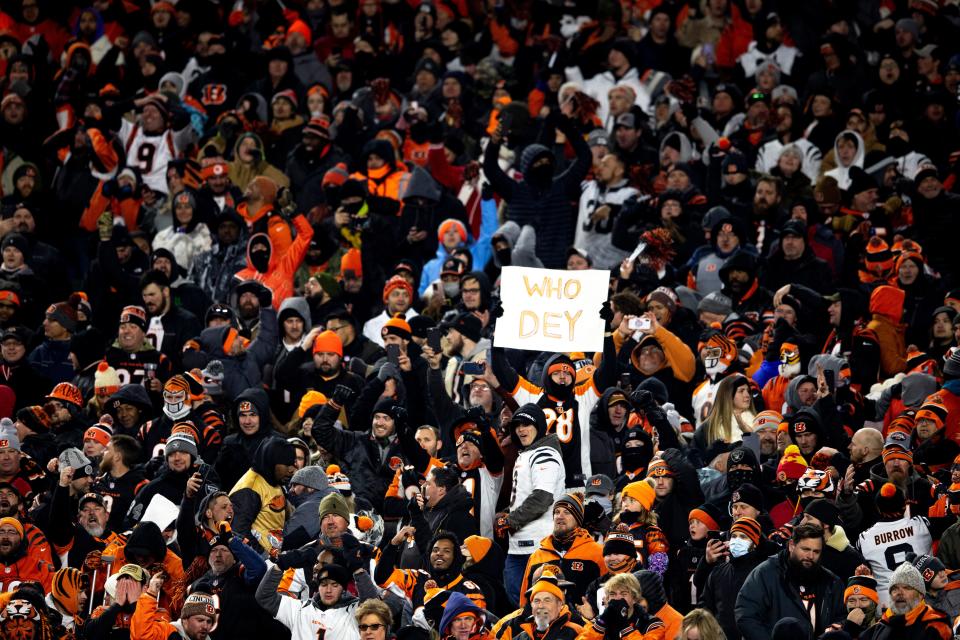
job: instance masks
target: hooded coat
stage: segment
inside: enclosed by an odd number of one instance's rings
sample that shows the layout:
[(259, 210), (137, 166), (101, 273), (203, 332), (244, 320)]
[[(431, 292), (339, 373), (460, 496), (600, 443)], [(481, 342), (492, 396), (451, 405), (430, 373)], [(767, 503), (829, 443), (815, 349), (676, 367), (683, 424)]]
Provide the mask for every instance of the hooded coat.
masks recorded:
[(606, 475), (612, 479), (617, 477), (618, 473), (616, 461), (622, 439), (627, 429), (627, 415), (624, 419), (624, 424), (620, 430), (616, 429), (610, 421), (609, 416), (609, 401), (611, 396), (620, 389), (616, 387), (611, 387), (606, 389), (594, 407), (590, 415), (590, 438), (591, 470), (593, 475), (602, 474)]
[[(552, 516), (550, 508), (554, 502), (564, 494), (566, 474), (560, 452), (560, 441), (556, 433), (548, 433), (547, 421), (542, 408), (538, 404), (528, 403), (520, 407), (514, 414), (514, 419), (509, 426), (511, 438), (520, 451), (513, 470), (512, 490), (508, 520), (513, 531), (509, 538), (509, 554), (528, 555), (534, 551), (541, 540), (552, 533)], [(522, 447), (516, 433), (516, 421), (519, 415), (534, 423), (537, 429), (537, 434), (533, 442), (527, 447)]]
[[(273, 307), (279, 310), (281, 303), (293, 294), (293, 277), (307, 253), (314, 232), (312, 227), (303, 215), (298, 215), (292, 222), (298, 234), (288, 249), (279, 256), (268, 233), (256, 233), (249, 238), (247, 246), (247, 267), (235, 274), (236, 284), (246, 281), (255, 280), (266, 286), (273, 293)], [(268, 262), (265, 270), (260, 270), (261, 265), (255, 266), (255, 261), (251, 259), (251, 247), (258, 244), (267, 244)]]
[[(290, 187), (290, 180), (282, 171), (267, 162), (263, 142), (257, 134), (250, 132), (239, 135), (235, 143), (233, 153), (234, 160), (229, 165), (229, 176), (231, 183), (241, 190), (245, 190), (251, 181), (258, 176), (265, 176), (272, 179), (280, 187)], [(238, 151), (242, 142), (248, 138), (253, 139), (256, 143), (256, 147), (260, 155), (260, 160), (250, 164), (241, 161)]]
[(528, 224), (533, 226), (540, 241), (537, 248), (537, 256), (547, 268), (563, 268), (566, 259), (565, 251), (572, 244), (575, 219), (575, 212), (570, 203), (579, 198), (581, 182), (592, 165), (592, 156), (588, 146), (571, 121), (564, 119), (558, 128), (566, 135), (576, 154), (576, 161), (561, 174), (542, 180), (531, 177), (530, 170), (536, 161), (549, 157), (551, 169), (555, 166), (552, 152), (546, 147), (536, 144), (528, 146), (522, 153), (518, 168), (525, 177), (519, 182), (513, 180), (502, 170), (498, 162), (501, 144), (491, 143), (486, 149), (483, 165), (484, 172), (494, 189), (509, 205), (508, 218), (523, 226)]
[(880, 350), (881, 378), (888, 378), (906, 369), (905, 327), (901, 323), (905, 294), (904, 290), (882, 284), (871, 293), (869, 310), (872, 317), (866, 328), (875, 332)]
[(232, 529), (243, 537), (255, 539), (264, 550), (279, 549), (282, 542), (284, 525), (286, 521), (286, 499), (282, 481), (276, 477), (275, 465), (292, 465), (295, 457), (292, 445), (282, 438), (272, 436), (263, 440), (255, 452), (252, 466), (237, 482), (230, 491), (230, 497), (234, 507), (234, 518), (232, 522)]
[[(836, 136), (833, 147), (833, 153), (837, 163), (836, 167), (826, 172), (824, 175), (832, 177), (836, 179), (840, 189), (845, 190), (850, 186), (851, 182), (849, 175), (850, 167), (855, 166), (860, 168), (864, 168), (864, 161), (866, 154), (865, 145), (863, 139), (859, 133), (850, 129), (845, 129)], [(853, 136), (857, 144), (857, 149), (852, 163), (845, 167), (840, 161), (840, 155), (838, 149), (838, 143), (844, 136)]]
[(271, 308), (260, 308), (259, 331), (243, 352), (235, 356), (229, 355), (226, 348), (228, 340), (235, 340), (240, 338), (233, 335), (236, 330), (229, 326), (213, 327), (205, 329), (200, 335), (200, 352), (184, 353), (184, 366), (191, 368), (204, 368), (210, 360), (219, 360), (224, 368), (223, 390), (226, 397), (238, 397), (244, 390), (261, 385), (263, 368), (272, 362), (278, 338), (278, 328), (276, 312)]
[(269, 402), (266, 392), (262, 389), (254, 387), (245, 390), (237, 394), (233, 403), (234, 424), (238, 424), (239, 405), (244, 402), (249, 402), (260, 418), (258, 431), (248, 436), (239, 429), (225, 437), (218, 457), (214, 466), (225, 487), (232, 488), (240, 478), (253, 464), (257, 449), (261, 443), (273, 433), (271, 425)]

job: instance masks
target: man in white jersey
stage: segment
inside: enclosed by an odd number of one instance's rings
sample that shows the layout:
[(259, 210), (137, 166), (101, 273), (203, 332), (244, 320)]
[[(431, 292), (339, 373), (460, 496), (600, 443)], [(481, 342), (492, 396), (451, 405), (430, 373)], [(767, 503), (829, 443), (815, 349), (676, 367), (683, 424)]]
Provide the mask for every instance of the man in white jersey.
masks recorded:
[(166, 96), (158, 93), (136, 100), (134, 103), (141, 115), (134, 121), (122, 120), (119, 136), (120, 141), (124, 148), (127, 165), (137, 167), (142, 175), (144, 184), (154, 191), (166, 194), (168, 190), (166, 178), (167, 165), (171, 161), (181, 156), (186, 148), (193, 142), (194, 132), (187, 117), (184, 122), (182, 128), (175, 130), (171, 124), (173, 119)]
[(859, 535), (857, 546), (876, 578), (881, 607), (890, 606), (890, 597), (888, 590), (890, 578), (896, 568), (906, 561), (908, 555), (912, 553), (919, 555), (931, 553), (932, 540), (927, 519), (921, 516), (905, 517), (906, 501), (903, 491), (890, 482), (883, 484), (875, 496), (875, 501), (880, 520)]

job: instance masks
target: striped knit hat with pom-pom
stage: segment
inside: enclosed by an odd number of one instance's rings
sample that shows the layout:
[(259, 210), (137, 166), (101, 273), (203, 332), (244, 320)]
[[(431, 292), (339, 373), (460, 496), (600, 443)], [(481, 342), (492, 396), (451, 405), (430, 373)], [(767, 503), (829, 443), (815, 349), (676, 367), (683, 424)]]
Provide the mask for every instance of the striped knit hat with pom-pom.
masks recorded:
[(875, 502), (878, 513), (883, 517), (895, 519), (902, 517), (906, 509), (906, 502), (903, 491), (894, 484), (888, 482), (883, 484), (875, 496)]
[(939, 394), (933, 394), (927, 398), (917, 411), (916, 416), (916, 420), (925, 419), (933, 421), (939, 429), (943, 427), (948, 413), (948, 410)]
[(802, 477), (808, 467), (808, 464), (801, 454), (799, 448), (792, 444), (787, 446), (777, 467), (777, 480), (782, 483), (786, 484), (797, 480)]
[(108, 397), (119, 391), (121, 384), (117, 371), (105, 361), (101, 361), (98, 365), (94, 375), (94, 391), (96, 395), (103, 397)]

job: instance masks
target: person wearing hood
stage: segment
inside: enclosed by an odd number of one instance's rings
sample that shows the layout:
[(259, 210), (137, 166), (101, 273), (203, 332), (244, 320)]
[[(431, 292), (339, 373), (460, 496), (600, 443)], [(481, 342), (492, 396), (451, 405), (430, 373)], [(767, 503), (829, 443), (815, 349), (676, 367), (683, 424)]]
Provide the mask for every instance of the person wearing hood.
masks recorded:
[[(400, 251), (402, 255), (421, 263), (438, 262), (430, 268), (430, 279), (425, 281), (426, 265), (421, 276), (420, 285), (432, 283), (438, 276), (441, 264), (458, 247), (466, 247), (476, 259), (477, 264), (484, 264), (489, 256), (490, 225), (481, 228), (478, 237), (469, 238), (466, 209), (454, 195), (458, 192), (446, 189), (423, 167), (414, 167), (402, 195), (403, 206), (398, 228), (407, 230), (401, 241)], [(452, 223), (459, 232), (455, 235), (450, 233)]]
[(582, 487), (585, 479), (593, 474), (591, 470), (590, 433), (589, 416), (601, 396), (601, 390), (613, 386), (616, 366), (616, 354), (612, 337), (605, 337), (601, 365), (597, 367), (587, 384), (577, 385), (577, 373), (572, 359), (563, 353), (554, 354), (547, 360), (542, 371), (540, 387), (517, 374), (507, 359), (502, 348), (494, 347), (491, 351), (493, 357), (492, 370), (502, 389), (512, 396), (517, 403), (535, 403), (543, 409), (548, 432), (556, 432), (559, 438), (566, 476), (566, 487)]
[(152, 598), (153, 602), (169, 611), (178, 585), (187, 578), (180, 557), (166, 545), (162, 532), (156, 523), (149, 521), (135, 523), (126, 539), (122, 538), (106, 546), (102, 555), (116, 559), (109, 566), (110, 575), (121, 573), (127, 563), (140, 567), (154, 567), (159, 565), (159, 571), (155, 572), (155, 576), (160, 575), (164, 577), (162, 587), (155, 589)]
[(790, 220), (781, 227), (779, 242), (779, 250), (769, 258), (762, 282), (771, 290), (776, 290), (787, 284), (800, 284), (821, 293), (828, 293), (834, 280), (830, 267), (824, 260), (817, 258), (807, 243), (806, 225), (799, 221)]
[(625, 317), (618, 329), (622, 334), (632, 336), (623, 341), (618, 356), (621, 371), (629, 372), (633, 386), (649, 378), (657, 378), (666, 386), (669, 400), (682, 415), (691, 415), (690, 401), (691, 393), (690, 383), (694, 377), (696, 366), (696, 360), (690, 348), (679, 337), (663, 326), (653, 312), (648, 311), (641, 317), (650, 321), (648, 327), (634, 331), (628, 330), (631, 317)]
[[(472, 246), (476, 244), (476, 240), (472, 243), (468, 243), (469, 238), (466, 224), (454, 218), (448, 218), (439, 223), (437, 234), (438, 243), (435, 257), (427, 262), (423, 267), (417, 293), (422, 299), (429, 300), (436, 293), (438, 288), (443, 289), (442, 293), (445, 297), (455, 299), (460, 291), (458, 287), (451, 291), (444, 286), (446, 283), (442, 282), (443, 268), (446, 262), (454, 257), (454, 251), (465, 249), (472, 252)], [(414, 175), (423, 170), (419, 168), (414, 171)]]
[(140, 427), (154, 417), (154, 408), (148, 393), (143, 385), (128, 384), (120, 387), (118, 391), (110, 397), (106, 404), (106, 411), (114, 420), (114, 433), (133, 437), (137, 435)]
[(270, 233), (254, 233), (250, 238), (247, 245), (247, 267), (235, 273), (235, 281), (239, 283), (251, 280), (257, 280), (271, 291), (273, 306), (278, 309), (284, 300), (293, 294), (293, 277), (307, 253), (314, 231), (305, 216), (299, 215), (293, 219), (292, 223), (297, 232), (296, 238), (286, 247), (275, 243)]
[[(699, 483), (696, 470), (686, 459), (680, 449), (667, 449), (662, 452), (659, 460), (653, 462), (648, 468), (647, 477), (654, 481), (655, 499), (654, 510), (657, 515), (657, 522), (666, 537), (671, 549), (679, 550), (688, 536), (689, 525), (688, 518), (689, 512), (704, 502), (704, 496)], [(676, 556), (676, 550), (672, 555)]]
[(224, 487), (232, 488), (253, 464), (258, 447), (272, 432), (269, 400), (265, 391), (256, 387), (246, 389), (237, 395), (233, 405), (233, 416), (237, 431), (224, 438), (220, 453), (214, 464), (214, 468), (221, 479)]
[(476, 604), (468, 597), (459, 593), (451, 593), (443, 608), (439, 623), (436, 627), (439, 631), (439, 639), (444, 640), (493, 640), (494, 636), (488, 628), (484, 610)]
[(559, 565), (564, 575), (575, 584), (566, 589), (566, 598), (571, 602), (579, 602), (586, 592), (586, 586), (606, 574), (608, 570), (603, 558), (603, 548), (593, 538), (589, 531), (583, 527), (584, 510), (583, 495), (578, 492), (565, 494), (554, 503), (552, 511), (553, 515), (553, 529), (551, 534), (540, 540), (539, 547), (529, 556), (520, 589), (520, 607), (526, 606), (530, 596), (527, 588), (534, 584), (533, 576), (535, 571), (544, 564), (552, 564)]
[(630, 401), (624, 392), (617, 387), (610, 387), (604, 391), (590, 415), (590, 436), (591, 470), (594, 476), (601, 474), (614, 479), (618, 474), (616, 460), (621, 448), (628, 422), (629, 415), (632, 408)]
[[(129, 527), (141, 520), (154, 497), (159, 495), (175, 505), (179, 505), (187, 488), (188, 480), (196, 482), (198, 473), (202, 491), (212, 490), (220, 484), (220, 480), (213, 468), (202, 460), (199, 454), (192, 425), (187, 424), (177, 427), (164, 446), (163, 460), (164, 464), (150, 482), (136, 493), (135, 498), (128, 511), (125, 524)], [(166, 525), (174, 525), (172, 521)]]
[(157, 233), (153, 240), (153, 248), (158, 249), (167, 249), (173, 253), (178, 264), (183, 266), (185, 270), (189, 271), (196, 256), (211, 249), (212, 241), (209, 227), (201, 222), (195, 193), (188, 188), (173, 196), (173, 224)]
[(901, 324), (905, 294), (902, 289), (882, 284), (871, 292), (869, 310), (872, 317), (866, 328), (875, 334), (880, 356), (880, 379), (885, 379), (904, 371), (906, 366), (905, 353), (905, 326)]
[[(407, 428), (407, 410), (392, 397), (383, 397), (372, 407), (372, 424), (370, 430), (347, 431), (334, 427), (344, 406), (354, 404), (355, 392), (348, 386), (342, 384), (337, 386), (317, 417), (312, 428), (312, 435), (318, 445), (331, 453), (350, 469), (351, 483), (357, 495), (367, 500), (377, 509), (382, 509), (385, 496), (397, 470), (393, 467), (402, 455), (399, 433)], [(358, 429), (362, 425), (353, 425)]]
[(270, 292), (257, 282), (251, 281), (240, 284), (238, 291), (253, 293), (261, 298), (258, 316), (259, 322), (256, 337), (252, 340), (243, 337), (235, 327), (227, 323), (202, 330), (198, 341), (189, 341), (183, 355), (184, 368), (204, 368), (213, 360), (221, 361), (224, 377), (222, 383), (224, 394), (228, 397), (236, 397), (245, 390), (261, 384), (264, 367), (272, 362), (279, 335), (276, 312), (270, 305)]
[(493, 135), (484, 155), (483, 169), (494, 190), (509, 204), (509, 218), (521, 225), (532, 224), (539, 239), (537, 254), (547, 268), (562, 268), (566, 260), (565, 251), (572, 244), (575, 213), (569, 202), (580, 197), (580, 184), (592, 165), (591, 151), (578, 130), (578, 123), (564, 115), (557, 126), (573, 147), (577, 157), (576, 161), (561, 174), (555, 176), (555, 162), (552, 152), (542, 145), (532, 144), (525, 148), (518, 167), (523, 175), (522, 181), (516, 182), (503, 171), (498, 161), (502, 138), (502, 126)]
[[(290, 187), (290, 180), (281, 170), (267, 162), (263, 143), (258, 135), (252, 132), (246, 132), (237, 137), (234, 147), (233, 160), (229, 164), (229, 177), (232, 184), (246, 193), (249, 185), (259, 178), (271, 180), (278, 187)], [(240, 215), (245, 215), (242, 211)]]
[[(312, 317), (307, 299), (300, 296), (288, 298), (281, 304), (278, 315), (278, 324), (281, 335), (277, 347), (273, 367), (276, 373), (294, 351), (302, 347), (307, 337), (311, 335), (312, 327)], [(274, 413), (283, 424), (288, 423), (302, 394), (293, 394), (291, 388), (282, 384), (275, 375), (271, 392), (271, 403)]]
[(845, 129), (836, 136), (833, 147), (833, 154), (836, 164), (835, 168), (826, 171), (825, 175), (834, 178), (841, 190), (846, 190), (850, 187), (851, 181), (850, 171), (852, 167), (864, 168), (864, 160), (866, 156), (866, 151), (863, 139), (857, 131), (850, 129)]
[(743, 252), (753, 256), (753, 250), (747, 243), (744, 226), (724, 208), (717, 206), (708, 211), (705, 218), (715, 220), (709, 228), (709, 244), (696, 249), (687, 262), (688, 273), (687, 286), (704, 295), (721, 289), (725, 284), (720, 274), (723, 266), (728, 259), (737, 254)]
[[(399, 213), (401, 207), (400, 202), (411, 181), (411, 175), (407, 170), (405, 165), (397, 160), (397, 155), (390, 143), (384, 139), (374, 139), (367, 143), (363, 148), (360, 159), (363, 164), (363, 169), (352, 174), (349, 179), (363, 181), (366, 185), (371, 199), (382, 201), (384, 205)], [(422, 229), (418, 232), (424, 234), (429, 232)]]
[(491, 280), (495, 282), (499, 280), (501, 269), (506, 266), (520, 266), (540, 268), (544, 266), (536, 254), (537, 235), (533, 225), (525, 225), (521, 228), (515, 221), (508, 220), (495, 232), (491, 242), (493, 246), (493, 257), (485, 266), (484, 271)]
[(552, 529), (550, 506), (563, 495), (566, 473), (560, 451), (560, 441), (557, 433), (549, 433), (545, 413), (539, 405), (530, 403), (521, 406), (513, 415), (508, 427), (511, 440), (520, 451), (513, 472), (511, 500), (507, 511), (497, 514), (493, 523), (496, 537), (508, 539), (508, 553), (504, 574), (504, 582), (508, 595), (515, 603), (520, 601), (520, 590), (527, 562), (540, 540), (550, 534)]
[(283, 438), (269, 437), (260, 444), (255, 453), (252, 466), (237, 482), (229, 492), (234, 508), (234, 517), (231, 527), (240, 535), (257, 541), (263, 550), (279, 549), (282, 545), (283, 530), (286, 519), (286, 499), (284, 487), (294, 474), (295, 455), (293, 446)]

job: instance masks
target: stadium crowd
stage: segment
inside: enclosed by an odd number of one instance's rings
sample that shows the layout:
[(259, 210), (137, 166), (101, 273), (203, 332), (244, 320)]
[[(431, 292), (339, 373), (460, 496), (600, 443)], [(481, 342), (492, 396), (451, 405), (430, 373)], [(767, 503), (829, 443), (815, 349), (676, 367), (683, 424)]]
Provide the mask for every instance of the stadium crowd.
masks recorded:
[[(838, 640), (949, 639), (960, 624), (960, 251), (952, 238), (960, 215), (960, 1), (942, 0), (0, 0), (0, 640)], [(495, 347), (503, 269), (508, 266), (609, 272), (602, 352), (550, 353)]]

